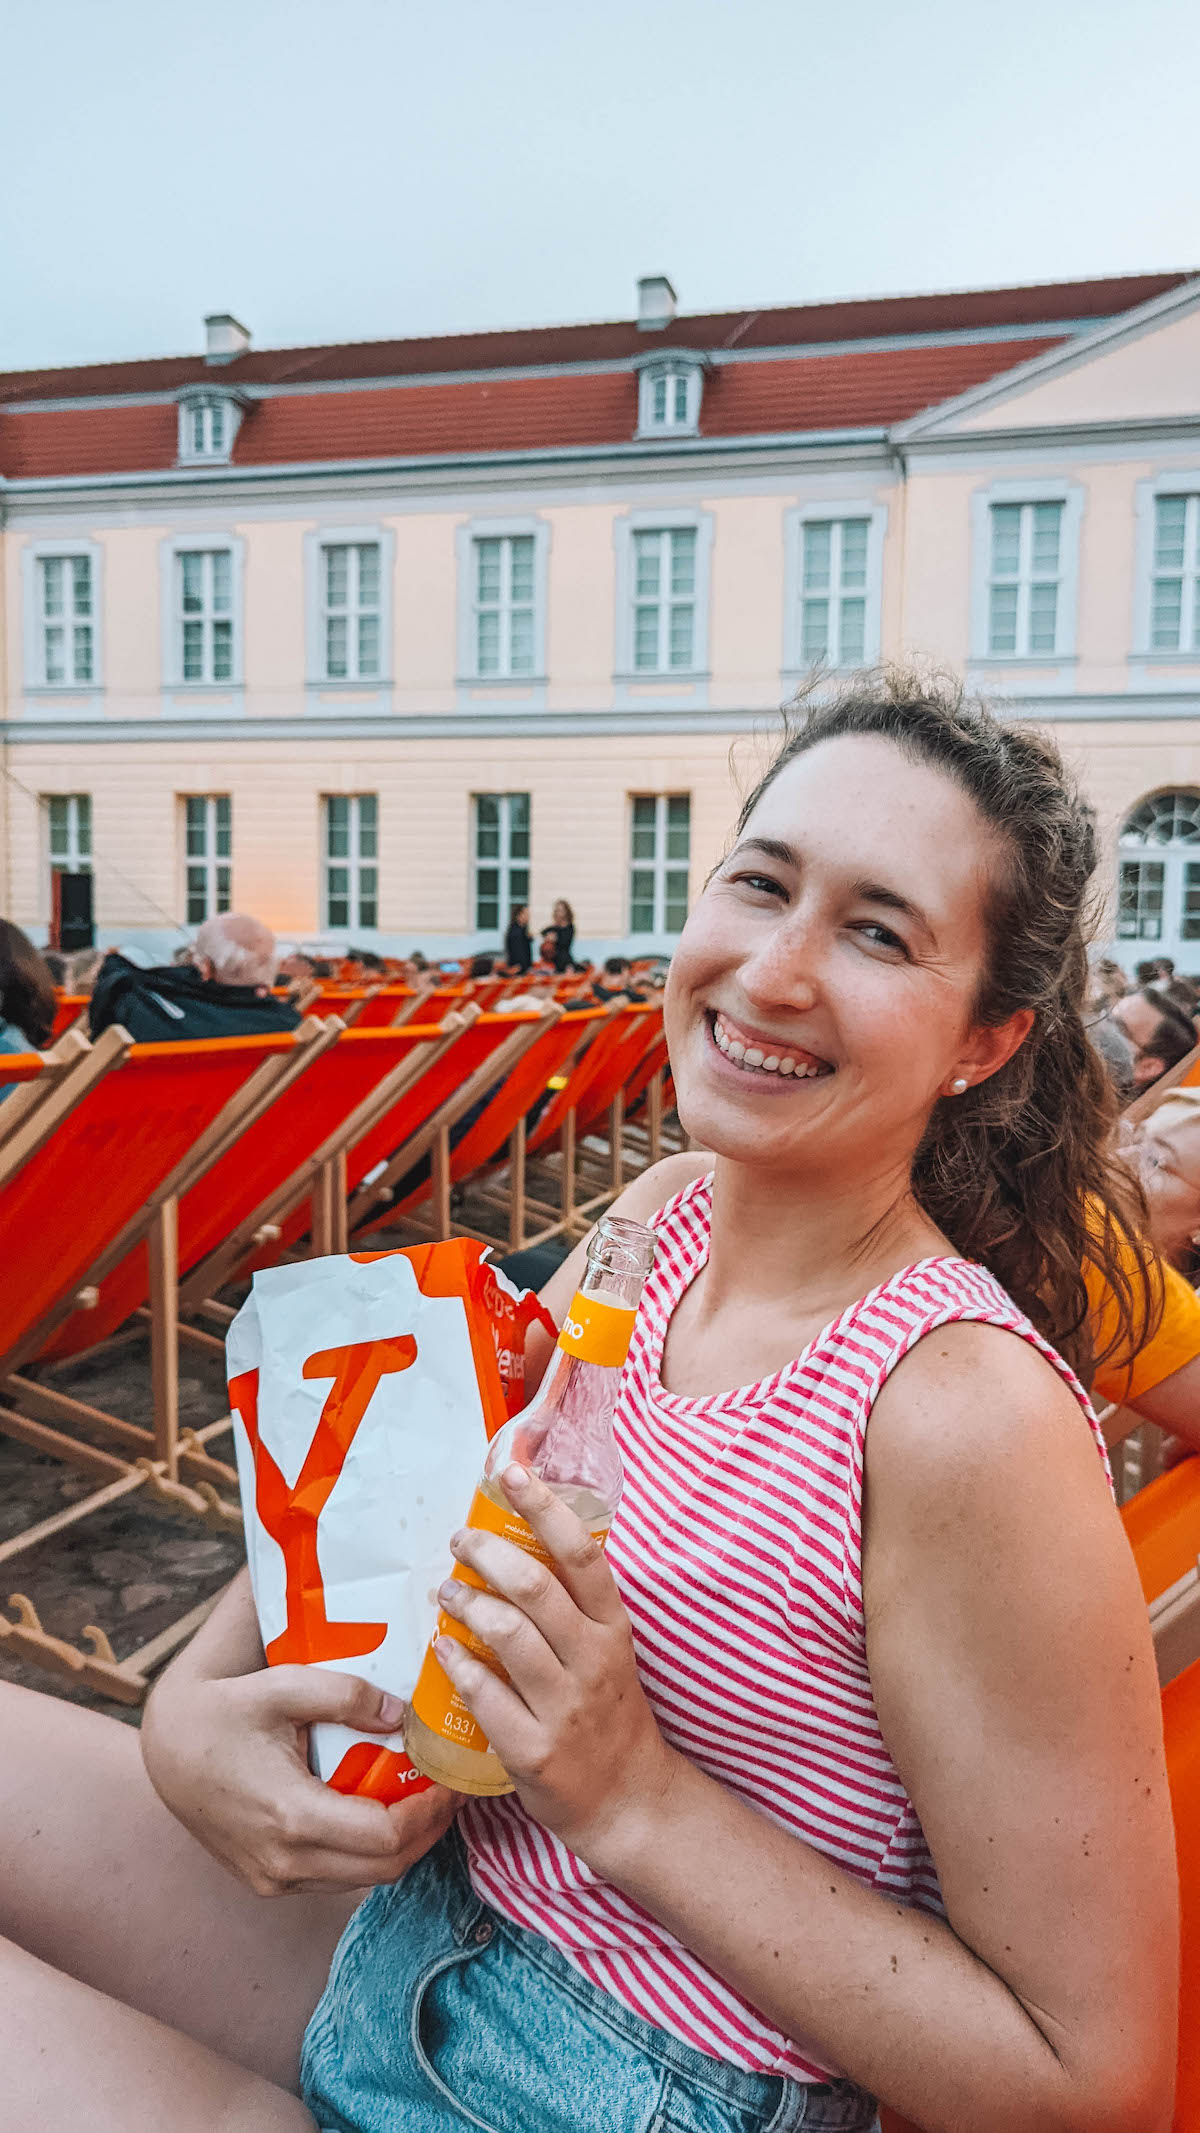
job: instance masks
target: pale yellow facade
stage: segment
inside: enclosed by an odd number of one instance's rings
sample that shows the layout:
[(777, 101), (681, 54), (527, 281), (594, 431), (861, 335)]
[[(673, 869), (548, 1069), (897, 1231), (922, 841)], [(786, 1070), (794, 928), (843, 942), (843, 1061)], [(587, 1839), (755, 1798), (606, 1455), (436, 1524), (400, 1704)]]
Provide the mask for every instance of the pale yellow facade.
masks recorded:
[[(97, 937), (167, 952), (188, 927), (186, 796), (228, 798), (232, 905), (259, 913), (286, 939), (451, 953), (497, 945), (498, 929), (479, 922), (477, 795), (529, 796), (528, 893), (536, 924), (565, 896), (575, 909), (581, 948), (669, 951), (679, 911), (661, 896), (663, 870), (687, 866), (694, 896), (776, 731), (775, 713), (802, 673), (805, 527), (851, 521), (866, 529), (864, 658), (928, 656), (1057, 733), (1097, 814), (1113, 934), (1123, 825), (1142, 801), (1164, 792), (1200, 797), (1200, 610), (1171, 649), (1152, 643), (1165, 497), (1200, 500), (1200, 285), (1194, 284), (886, 434), (762, 444), (743, 439), (616, 453), (364, 468), (181, 470), (177, 476), (9, 482), (2, 493), (3, 789), (0, 799), (0, 908), (43, 938), (50, 911), (50, 796), (86, 796)], [(1057, 507), (1052, 650), (996, 652), (995, 511)], [(634, 541), (655, 529), (694, 536), (693, 657), (679, 672), (641, 673), (630, 655)], [(476, 541), (496, 536), (534, 542), (536, 671), (508, 679), (472, 673)], [(322, 679), (322, 558), (327, 546), (369, 547), (380, 557), (380, 672), (364, 681)], [(1126, 874), (1125, 961), (1162, 949), (1200, 971), (1200, 866), (1192, 879), (1185, 837), (1146, 861), (1164, 874)], [(232, 668), (223, 682), (182, 679), (179, 556), (201, 550), (230, 556)], [(44, 560), (87, 556), (95, 635), (91, 683), (48, 682), (38, 659)], [(370, 923), (331, 923), (326, 799), (373, 795), (378, 836)], [(648, 868), (659, 885), (651, 924), (631, 842), (637, 799), (689, 800), (670, 853), (662, 814)], [(1188, 529), (1182, 599), (1200, 604), (1200, 502), (1171, 507)]]

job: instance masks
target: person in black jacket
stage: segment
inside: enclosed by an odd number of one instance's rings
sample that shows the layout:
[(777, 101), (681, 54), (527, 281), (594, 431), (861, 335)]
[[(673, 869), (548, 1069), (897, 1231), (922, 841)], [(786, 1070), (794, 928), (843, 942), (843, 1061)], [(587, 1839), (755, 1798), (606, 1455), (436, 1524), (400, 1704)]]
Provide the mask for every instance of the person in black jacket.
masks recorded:
[(575, 924), (572, 909), (565, 899), (560, 899), (553, 905), (551, 931), (555, 937), (554, 966), (556, 971), (561, 974), (574, 967), (572, 954), (575, 931)]
[(524, 975), (531, 966), (533, 958), (532, 939), (529, 928), (529, 906), (523, 904), (513, 909), (505, 940), (504, 963), (509, 971)]
[(142, 969), (115, 951), (106, 958), (93, 988), (88, 1024), (93, 1038), (109, 1025), (120, 1024), (136, 1042), (189, 1041), (205, 1038), (286, 1031), (297, 1027), (301, 1016), (291, 1003), (274, 997), (270, 989), (275, 978), (276, 952), (274, 936), (264, 924), (245, 914), (230, 913), (205, 921), (197, 931), (189, 964)]

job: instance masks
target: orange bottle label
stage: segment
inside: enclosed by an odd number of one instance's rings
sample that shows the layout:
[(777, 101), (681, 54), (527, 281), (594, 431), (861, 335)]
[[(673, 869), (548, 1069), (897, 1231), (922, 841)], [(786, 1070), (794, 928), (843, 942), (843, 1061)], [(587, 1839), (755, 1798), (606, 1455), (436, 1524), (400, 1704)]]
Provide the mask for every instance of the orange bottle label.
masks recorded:
[(576, 1293), (559, 1335), (558, 1346), (567, 1353), (582, 1360), (608, 1367), (620, 1367), (625, 1363), (637, 1311), (586, 1295), (581, 1291)]
[[(490, 1742), (447, 1675), (431, 1646), (427, 1651), (412, 1697), (412, 1711), (431, 1731), (446, 1740), (484, 1754)], [(527, 1522), (506, 1506), (498, 1504), (482, 1491), (476, 1492), (465, 1524), (474, 1529), (497, 1534), (553, 1569), (553, 1558)], [(452, 1637), (505, 1682), (508, 1676), (493, 1651), (468, 1628), (442, 1610), (438, 1613), (437, 1634)], [(486, 1582), (470, 1567), (457, 1563), (452, 1574), (453, 1580), (487, 1591)], [(598, 1534), (603, 1546), (607, 1538), (606, 1531)]]

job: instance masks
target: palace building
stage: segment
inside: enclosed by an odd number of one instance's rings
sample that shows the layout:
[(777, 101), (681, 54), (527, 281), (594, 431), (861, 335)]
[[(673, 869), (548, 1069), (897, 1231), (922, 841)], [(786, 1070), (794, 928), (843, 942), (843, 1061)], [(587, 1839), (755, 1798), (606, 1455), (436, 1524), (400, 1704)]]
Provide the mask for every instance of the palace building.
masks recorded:
[(1159, 951), (1200, 972), (1200, 277), (1177, 274), (684, 316), (666, 277), (644, 278), (629, 321), (292, 350), (258, 350), (236, 319), (209, 317), (203, 354), (0, 376), (0, 909), (44, 940), (56, 871), (90, 875), (96, 939), (169, 953), (184, 929), (231, 905), (255, 911), (288, 940), (449, 954), (498, 945), (512, 904), (530, 901), (536, 926), (566, 896), (589, 951), (667, 952), (777, 726), (777, 707), (818, 663), (842, 675), (884, 656), (930, 654), (1020, 715), (1050, 726), (1076, 764), (1103, 838), (1110, 940), (1125, 963)]

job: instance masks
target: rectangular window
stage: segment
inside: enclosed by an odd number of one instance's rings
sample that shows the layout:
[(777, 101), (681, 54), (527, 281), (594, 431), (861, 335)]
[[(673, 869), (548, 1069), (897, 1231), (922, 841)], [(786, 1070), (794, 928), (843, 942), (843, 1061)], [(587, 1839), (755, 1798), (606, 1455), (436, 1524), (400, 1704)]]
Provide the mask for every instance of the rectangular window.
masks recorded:
[(996, 656), (1053, 657), (1057, 649), (1061, 538), (1063, 507), (1061, 502), (992, 504), (990, 510), (988, 652)]
[(194, 926), (231, 909), (232, 805), (229, 795), (188, 795), (184, 800), (186, 922)]
[(1155, 520), (1150, 632), (1151, 650), (1200, 654), (1200, 494), (1161, 496), (1155, 499)]
[(475, 672), (480, 679), (531, 676), (535, 671), (535, 540), (532, 533), (476, 537), (474, 541), (474, 632)]
[(514, 908), (529, 901), (530, 877), (530, 796), (525, 793), (478, 794), (473, 798), (475, 874), (474, 889), (475, 927), (492, 933), (506, 929)]
[(689, 795), (633, 795), (631, 811), (630, 927), (632, 934), (665, 935), (680, 933), (687, 915), (690, 850), (690, 799)]
[(810, 521), (804, 522), (801, 573), (801, 655), (805, 665), (822, 661), (834, 667), (860, 667), (865, 658), (869, 519), (862, 517)]
[(381, 554), (378, 542), (325, 545), (322, 550), (325, 679), (365, 680), (378, 678), (381, 671)]
[(40, 556), (37, 565), (39, 635), (42, 679), (46, 685), (79, 686), (94, 682), (93, 588), (92, 563), (89, 555)]
[(331, 929), (375, 929), (378, 925), (378, 797), (373, 794), (329, 795), (324, 800), (325, 861), (324, 874), (324, 924)]
[(43, 802), (47, 822), (50, 872), (90, 872), (92, 864), (91, 796), (86, 794), (45, 795)]
[(695, 527), (633, 532), (634, 567), (633, 670), (658, 673), (695, 668), (697, 539)]
[(1121, 859), (1119, 869), (1117, 935), (1122, 940), (1155, 941), (1163, 938), (1164, 862), (1135, 859)]
[(225, 684), (233, 679), (233, 558), (230, 549), (184, 550), (176, 556), (180, 642), (180, 676), (185, 683)]

